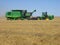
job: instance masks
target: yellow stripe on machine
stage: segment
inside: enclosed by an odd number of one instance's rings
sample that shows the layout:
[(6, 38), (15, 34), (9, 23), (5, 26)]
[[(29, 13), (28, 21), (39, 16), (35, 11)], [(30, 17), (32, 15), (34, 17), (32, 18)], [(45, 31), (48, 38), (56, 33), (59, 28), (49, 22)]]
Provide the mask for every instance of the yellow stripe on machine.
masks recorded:
[(49, 20), (47, 17), (46, 20)]

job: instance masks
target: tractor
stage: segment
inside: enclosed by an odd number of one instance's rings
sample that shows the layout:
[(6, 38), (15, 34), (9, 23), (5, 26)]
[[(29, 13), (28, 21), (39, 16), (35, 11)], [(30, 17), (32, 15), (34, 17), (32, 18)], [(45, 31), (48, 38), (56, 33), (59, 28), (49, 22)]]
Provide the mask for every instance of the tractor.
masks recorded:
[(42, 12), (42, 16), (38, 18), (41, 20), (50, 20), (54, 19), (54, 15), (48, 15), (47, 12)]

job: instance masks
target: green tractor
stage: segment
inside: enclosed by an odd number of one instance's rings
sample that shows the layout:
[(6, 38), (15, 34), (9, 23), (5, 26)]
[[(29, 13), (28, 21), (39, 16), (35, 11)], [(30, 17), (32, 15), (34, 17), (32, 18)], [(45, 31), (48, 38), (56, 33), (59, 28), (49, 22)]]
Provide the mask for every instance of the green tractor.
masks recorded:
[(42, 12), (42, 16), (38, 18), (41, 20), (50, 20), (54, 19), (54, 15), (48, 15), (47, 12)]
[(22, 20), (26, 19), (30, 19), (30, 18), (35, 11), (36, 13), (36, 10), (35, 10), (32, 12), (27, 12), (27, 10), (12, 10), (11, 12), (7, 12), (6, 14), (6, 18), (9, 20), (14, 20), (18, 19)]

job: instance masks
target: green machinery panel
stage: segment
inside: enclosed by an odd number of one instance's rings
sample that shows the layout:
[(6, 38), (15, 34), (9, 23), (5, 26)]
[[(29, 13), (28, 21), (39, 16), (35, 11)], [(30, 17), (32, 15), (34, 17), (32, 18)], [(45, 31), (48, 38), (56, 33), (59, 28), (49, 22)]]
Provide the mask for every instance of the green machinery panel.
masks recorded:
[(6, 13), (6, 17), (7, 17), (11, 18), (9, 17), (14, 18), (22, 17), (22, 11), (14, 10), (10, 11), (12, 12), (8, 12)]
[(12, 17), (21, 17), (22, 15), (22, 13), (17, 11), (13, 11), (15, 12), (12, 12), (11, 16), (12, 14)]

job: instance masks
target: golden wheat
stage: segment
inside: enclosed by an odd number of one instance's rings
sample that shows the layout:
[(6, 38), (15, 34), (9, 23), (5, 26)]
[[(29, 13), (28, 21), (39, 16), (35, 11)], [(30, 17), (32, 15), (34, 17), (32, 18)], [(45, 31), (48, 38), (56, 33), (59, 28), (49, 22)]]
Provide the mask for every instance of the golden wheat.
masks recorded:
[(60, 17), (58, 18), (58, 17), (53, 20), (7, 20), (4, 18), (0, 18), (0, 45), (60, 45)]

